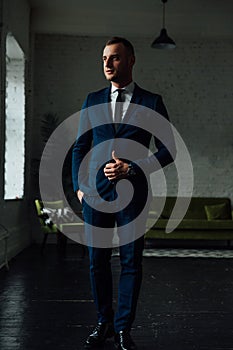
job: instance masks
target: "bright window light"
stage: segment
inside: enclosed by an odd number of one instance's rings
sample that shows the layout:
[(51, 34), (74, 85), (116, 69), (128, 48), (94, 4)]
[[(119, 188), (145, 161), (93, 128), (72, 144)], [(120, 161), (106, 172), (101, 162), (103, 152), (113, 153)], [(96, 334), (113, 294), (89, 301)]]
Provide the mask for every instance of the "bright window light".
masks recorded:
[(24, 177), (25, 155), (25, 61), (24, 54), (14, 37), (8, 33), (6, 41), (6, 83), (5, 114), (6, 118), (5, 139), (5, 155), (4, 184), (4, 199), (19, 199), (24, 197)]

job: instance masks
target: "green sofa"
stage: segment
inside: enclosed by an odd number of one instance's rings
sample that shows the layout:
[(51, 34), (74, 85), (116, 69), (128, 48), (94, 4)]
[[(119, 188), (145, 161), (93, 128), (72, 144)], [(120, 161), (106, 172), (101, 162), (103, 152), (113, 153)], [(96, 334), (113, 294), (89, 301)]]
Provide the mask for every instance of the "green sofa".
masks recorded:
[(174, 231), (167, 233), (165, 231), (168, 221), (176, 200), (176, 197), (167, 197), (161, 214), (158, 219), (156, 210), (157, 204), (159, 200), (163, 200), (162, 197), (154, 197), (151, 206), (147, 223), (148, 226), (148, 230), (146, 234), (146, 238), (151, 239), (165, 239), (200, 240), (227, 240), (228, 244), (233, 238), (233, 225), (231, 203), (229, 198), (216, 198), (192, 197), (189, 207), (183, 219)]

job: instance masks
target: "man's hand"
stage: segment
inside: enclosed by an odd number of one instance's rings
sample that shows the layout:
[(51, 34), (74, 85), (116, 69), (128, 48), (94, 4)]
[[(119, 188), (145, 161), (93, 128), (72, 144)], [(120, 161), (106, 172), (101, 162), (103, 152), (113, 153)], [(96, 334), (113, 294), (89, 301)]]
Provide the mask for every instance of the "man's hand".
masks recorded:
[(84, 193), (80, 190), (79, 189), (76, 193), (78, 198), (80, 202), (81, 204), (82, 202), (82, 201)]
[(115, 156), (115, 151), (113, 151), (112, 154), (112, 158), (114, 161), (114, 163), (109, 163), (105, 165), (104, 172), (105, 176), (111, 181), (119, 179), (126, 178), (127, 177), (128, 167), (128, 163), (125, 163)]

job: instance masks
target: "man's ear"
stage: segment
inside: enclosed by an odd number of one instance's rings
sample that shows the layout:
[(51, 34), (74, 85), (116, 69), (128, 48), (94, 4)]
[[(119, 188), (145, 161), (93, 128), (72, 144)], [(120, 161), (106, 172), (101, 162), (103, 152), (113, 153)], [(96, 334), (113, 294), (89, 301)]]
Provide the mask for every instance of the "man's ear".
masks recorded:
[(129, 63), (132, 68), (135, 63), (135, 56), (131, 55), (129, 58)]

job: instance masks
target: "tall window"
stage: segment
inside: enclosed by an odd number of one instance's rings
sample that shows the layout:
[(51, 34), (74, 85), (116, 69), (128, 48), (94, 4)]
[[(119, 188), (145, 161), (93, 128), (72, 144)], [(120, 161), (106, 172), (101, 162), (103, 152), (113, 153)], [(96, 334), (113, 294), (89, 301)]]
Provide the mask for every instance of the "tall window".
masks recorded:
[(25, 154), (25, 83), (24, 79), (25, 71), (25, 61), (24, 54), (14, 37), (8, 33), (6, 41), (6, 99), (5, 104), (6, 108), (5, 113), (6, 117), (5, 140), (5, 169), (4, 176), (5, 178), (4, 199), (15, 199), (22, 198), (24, 194), (24, 176)]

